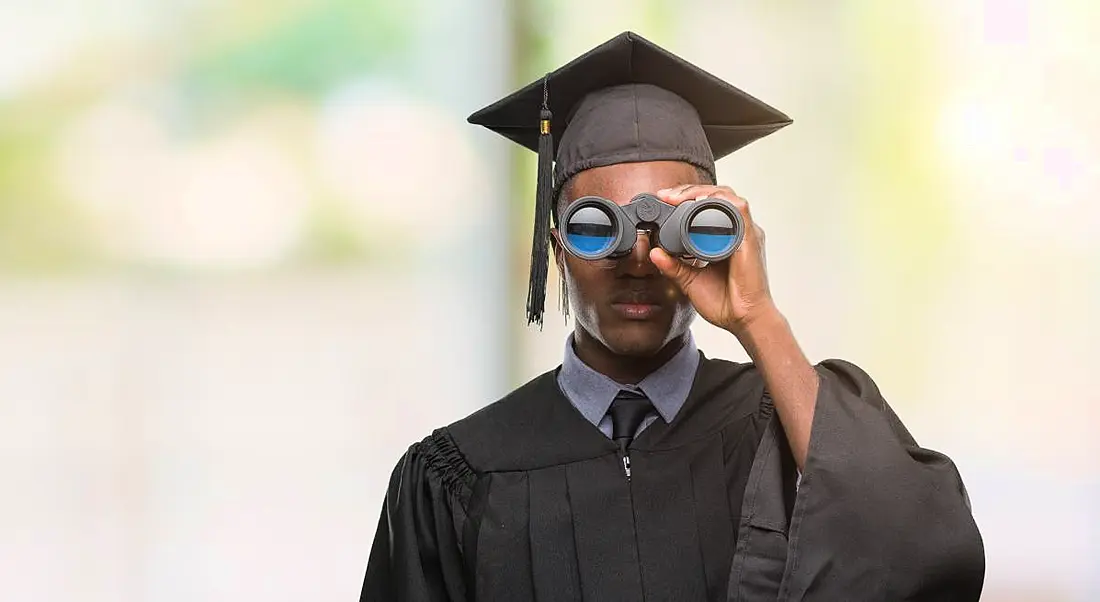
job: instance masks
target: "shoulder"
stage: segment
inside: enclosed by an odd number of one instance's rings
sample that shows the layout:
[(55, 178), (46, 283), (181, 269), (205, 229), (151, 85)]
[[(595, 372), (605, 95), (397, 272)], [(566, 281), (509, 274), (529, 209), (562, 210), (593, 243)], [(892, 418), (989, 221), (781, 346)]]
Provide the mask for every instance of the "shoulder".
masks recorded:
[(461, 502), (469, 498), (477, 478), (476, 474), (445, 429), (437, 429), (425, 438), (410, 445), (397, 461), (391, 473), (387, 489), (387, 502), (397, 507), (403, 500), (436, 499), (456, 499)]
[(436, 476), (452, 482), (456, 479), (472, 482), (478, 474), (495, 468), (497, 463), (492, 458), (517, 447), (517, 442), (532, 436), (544, 416), (549, 413), (557, 395), (556, 369), (542, 374), (462, 419), (437, 429), (429, 436), (411, 446), (402, 459), (403, 463), (413, 462), (424, 469), (428, 476)]
[(720, 387), (738, 385), (747, 385), (762, 382), (762, 378), (756, 366), (750, 362), (737, 362), (725, 359), (708, 357), (700, 350), (700, 363), (698, 375), (700, 385)]
[(443, 428), (459, 439), (478, 438), (492, 431), (507, 431), (529, 422), (533, 413), (538, 411), (538, 406), (543, 405), (555, 399), (560, 393), (556, 379), (557, 369), (540, 374), (503, 397), (490, 403), (479, 410)]
[[(774, 407), (762, 373), (753, 362), (739, 362), (717, 358), (708, 358), (703, 355), (694, 386), (694, 394), (703, 400), (703, 405), (710, 407), (712, 412), (722, 412), (722, 422), (730, 423), (748, 418), (760, 424), (766, 423), (771, 417)], [(717, 417), (711, 420), (718, 421)]]
[(475, 473), (446, 429), (438, 429), (420, 441), (411, 445), (402, 460), (405, 470), (411, 471), (418, 480), (429, 478), (439, 481), (447, 491), (458, 492), (471, 487), (475, 478)]
[(714, 397), (737, 400), (746, 405), (769, 398), (762, 373), (752, 362), (738, 362), (717, 358), (709, 358), (701, 354), (701, 361), (695, 384), (697, 394), (705, 398)]

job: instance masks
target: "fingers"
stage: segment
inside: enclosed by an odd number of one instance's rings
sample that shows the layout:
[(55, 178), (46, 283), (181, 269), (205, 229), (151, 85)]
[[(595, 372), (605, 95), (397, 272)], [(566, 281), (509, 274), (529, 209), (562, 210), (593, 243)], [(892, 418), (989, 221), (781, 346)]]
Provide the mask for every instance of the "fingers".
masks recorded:
[(686, 295), (701, 270), (671, 256), (661, 248), (657, 247), (650, 250), (649, 256), (650, 260), (666, 278), (672, 280)]
[(660, 200), (671, 205), (675, 206), (687, 200), (695, 198), (686, 196), (684, 192), (690, 189), (699, 188), (699, 185), (689, 184), (682, 185), (660, 190), (654, 193)]
[(721, 186), (698, 184), (687, 184), (659, 191), (655, 194), (663, 200), (670, 201), (674, 201), (677, 203), (703, 197), (714, 197), (723, 198), (731, 202), (740, 198), (733, 189), (727, 186)]
[(689, 188), (699, 186), (694, 184), (683, 184), (677, 186), (657, 191), (656, 195), (664, 200), (678, 195), (683, 191)]
[(720, 198), (730, 202), (739, 210), (746, 222), (756, 230), (747, 200), (741, 197), (731, 188), (727, 186), (688, 184), (659, 191), (655, 194), (663, 201), (674, 206), (686, 201), (707, 197)]

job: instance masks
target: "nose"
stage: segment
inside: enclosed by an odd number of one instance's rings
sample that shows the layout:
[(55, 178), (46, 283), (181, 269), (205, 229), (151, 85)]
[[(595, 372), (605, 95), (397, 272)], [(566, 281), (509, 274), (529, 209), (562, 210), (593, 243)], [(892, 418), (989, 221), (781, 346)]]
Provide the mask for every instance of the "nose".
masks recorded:
[(649, 254), (651, 247), (651, 232), (648, 230), (638, 230), (636, 242), (630, 253), (623, 261), (626, 274), (637, 277), (645, 277), (654, 275), (659, 273), (649, 258)]

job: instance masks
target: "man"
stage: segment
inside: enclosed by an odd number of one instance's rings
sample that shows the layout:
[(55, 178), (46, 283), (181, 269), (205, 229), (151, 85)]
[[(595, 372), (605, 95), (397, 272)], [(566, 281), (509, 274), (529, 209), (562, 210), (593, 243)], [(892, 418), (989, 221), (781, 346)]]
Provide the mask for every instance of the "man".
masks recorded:
[[(561, 366), (532, 380), (503, 399), (411, 446), (393, 473), (364, 580), (361, 601), (466, 600), (661, 600), (978, 601), (984, 574), (984, 552), (961, 479), (949, 458), (918, 446), (863, 371), (838, 359), (810, 365), (768, 290), (762, 230), (753, 222), (749, 204), (728, 187), (714, 185), (714, 160), (791, 123), (786, 116), (632, 33), (625, 33), (470, 118), (539, 153), (540, 170), (528, 319), (541, 321), (548, 255), (551, 246), (577, 320)], [(639, 194), (650, 194), (670, 208), (698, 199), (720, 199), (741, 214), (740, 243), (730, 258), (705, 264), (661, 247), (671, 226), (654, 229), (655, 211), (633, 206), (640, 223), (612, 236), (610, 211), (576, 222), (582, 204), (597, 196), (624, 207)], [(696, 349), (689, 328), (696, 314), (733, 335), (753, 361), (744, 365), (708, 358)], [(578, 248), (597, 235), (627, 243), (623, 254), (593, 259)]]

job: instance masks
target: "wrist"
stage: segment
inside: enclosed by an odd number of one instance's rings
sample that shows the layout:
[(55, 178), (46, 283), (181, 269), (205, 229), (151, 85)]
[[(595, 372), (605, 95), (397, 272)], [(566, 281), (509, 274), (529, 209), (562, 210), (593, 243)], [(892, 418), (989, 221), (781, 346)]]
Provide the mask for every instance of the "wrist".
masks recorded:
[(785, 319), (776, 306), (770, 301), (755, 308), (744, 316), (728, 324), (724, 329), (739, 338), (750, 336), (765, 330), (773, 329), (778, 325), (785, 324)]
[(744, 349), (754, 361), (758, 360), (762, 348), (792, 336), (787, 320), (778, 309), (773, 306), (749, 317), (741, 322), (738, 327), (729, 331), (739, 340)]

